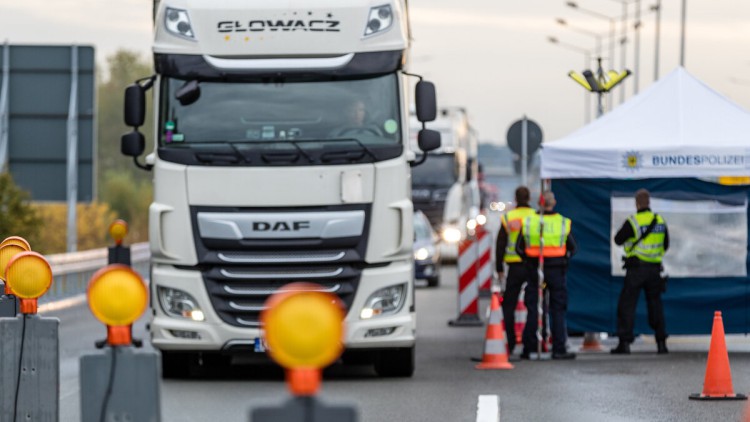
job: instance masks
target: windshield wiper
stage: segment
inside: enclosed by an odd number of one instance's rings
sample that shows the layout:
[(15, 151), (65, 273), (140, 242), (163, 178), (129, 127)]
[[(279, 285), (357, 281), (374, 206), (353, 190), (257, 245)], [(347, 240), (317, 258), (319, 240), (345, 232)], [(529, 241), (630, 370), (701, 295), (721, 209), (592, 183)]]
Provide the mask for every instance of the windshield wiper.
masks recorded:
[(230, 143), (221, 141), (223, 142), (204, 142), (192, 144), (182, 144), (178, 147), (184, 148), (193, 153), (198, 161), (207, 164), (236, 164), (245, 161), (247, 161), (236, 147)]
[[(351, 159), (358, 160), (362, 158), (362, 156), (354, 157), (351, 155), (352, 151), (336, 151), (324, 153), (321, 157), (321, 160), (326, 161), (333, 161), (337, 159)], [(370, 156), (374, 161), (377, 161), (377, 157), (374, 152), (365, 145), (359, 140), (355, 138), (343, 138), (339, 139), (329, 139), (321, 141), (323, 142), (329, 142), (333, 143), (350, 141), (355, 143), (361, 148), (363, 152)]]
[(314, 159), (310, 156), (298, 145), (296, 141), (292, 140), (288, 142), (291, 142), (293, 146), (294, 145), (297, 150), (311, 163), (314, 163)]
[(347, 140), (351, 140), (355, 142), (369, 154), (373, 160), (377, 161), (377, 158), (373, 151), (371, 150), (364, 144), (359, 140), (355, 138), (347, 139)]

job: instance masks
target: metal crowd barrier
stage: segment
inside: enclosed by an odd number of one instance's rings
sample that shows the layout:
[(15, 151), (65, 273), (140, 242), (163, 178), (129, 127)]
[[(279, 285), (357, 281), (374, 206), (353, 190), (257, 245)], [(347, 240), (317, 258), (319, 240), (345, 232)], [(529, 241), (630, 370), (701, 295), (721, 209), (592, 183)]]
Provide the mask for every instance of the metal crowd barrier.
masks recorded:
[[(50, 263), (54, 279), (50, 290), (39, 299), (40, 304), (68, 298), (85, 293), (90, 279), (95, 272), (107, 265), (108, 255), (108, 248), (90, 250), (70, 253), (52, 254), (45, 257)], [(132, 268), (140, 274), (145, 280), (149, 280), (150, 249), (148, 242), (130, 244)]]

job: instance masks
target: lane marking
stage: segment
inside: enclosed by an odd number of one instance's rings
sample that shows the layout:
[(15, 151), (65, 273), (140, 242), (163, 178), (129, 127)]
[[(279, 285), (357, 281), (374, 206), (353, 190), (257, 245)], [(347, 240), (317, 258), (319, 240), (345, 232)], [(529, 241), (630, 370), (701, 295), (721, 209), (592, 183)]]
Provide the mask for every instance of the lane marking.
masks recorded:
[(499, 397), (496, 395), (479, 395), (478, 397), (476, 422), (500, 422), (500, 412)]
[(38, 313), (52, 312), (66, 309), (81, 305), (87, 301), (86, 294), (84, 293), (69, 298), (43, 304), (38, 307)]

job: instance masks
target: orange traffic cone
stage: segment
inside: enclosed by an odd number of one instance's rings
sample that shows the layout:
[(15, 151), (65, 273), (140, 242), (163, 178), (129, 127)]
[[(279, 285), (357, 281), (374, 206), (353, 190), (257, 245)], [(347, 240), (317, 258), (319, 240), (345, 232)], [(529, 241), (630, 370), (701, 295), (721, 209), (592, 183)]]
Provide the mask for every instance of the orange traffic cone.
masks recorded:
[(584, 339), (582, 345), (579, 350), (581, 352), (603, 352), (604, 349), (599, 341), (599, 334), (592, 332), (584, 332)]
[(513, 365), (508, 362), (508, 351), (504, 326), (502, 310), (500, 304), (501, 300), (497, 294), (493, 294), (491, 300), (491, 309), (489, 321), (487, 327), (484, 351), (482, 362), (475, 366), (476, 369), (513, 369)]
[(688, 397), (692, 400), (746, 400), (747, 396), (740, 394), (735, 394), (733, 391), (729, 361), (726, 347), (724, 330), (721, 313), (720, 311), (715, 311), (711, 340), (706, 369), (703, 392), (700, 394), (693, 394)]

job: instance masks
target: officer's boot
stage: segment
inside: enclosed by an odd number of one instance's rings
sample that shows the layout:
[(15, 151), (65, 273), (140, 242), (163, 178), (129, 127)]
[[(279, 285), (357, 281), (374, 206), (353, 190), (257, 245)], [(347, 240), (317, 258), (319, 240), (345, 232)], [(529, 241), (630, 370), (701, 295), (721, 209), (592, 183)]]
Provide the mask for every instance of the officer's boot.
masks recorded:
[(611, 354), (630, 354), (630, 347), (629, 343), (622, 341), (620, 341), (617, 347), (613, 349), (609, 350)]
[(659, 340), (661, 341), (657, 341), (657, 354), (667, 354), (669, 353), (667, 348), (666, 345), (666, 340)]

